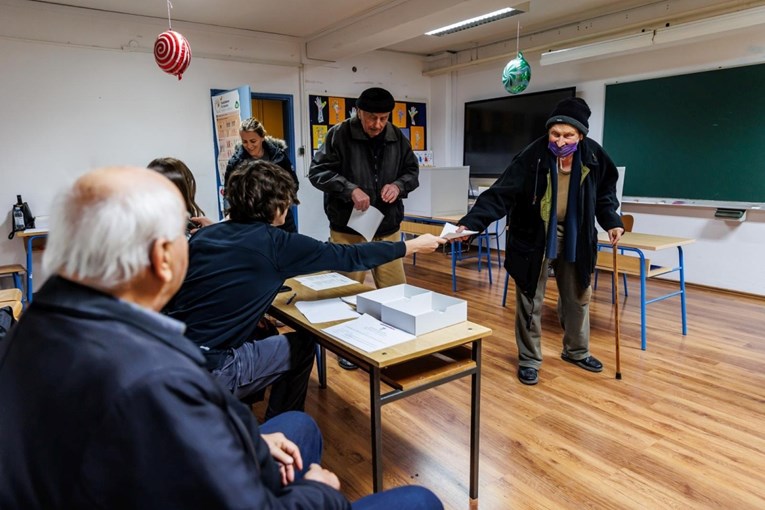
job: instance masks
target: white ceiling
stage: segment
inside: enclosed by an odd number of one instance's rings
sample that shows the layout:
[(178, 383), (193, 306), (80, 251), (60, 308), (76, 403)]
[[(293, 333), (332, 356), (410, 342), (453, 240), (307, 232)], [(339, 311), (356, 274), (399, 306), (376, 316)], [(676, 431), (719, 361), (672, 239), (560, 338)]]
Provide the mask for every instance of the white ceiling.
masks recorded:
[[(428, 55), (470, 50), (505, 41), (514, 48), (518, 23), (526, 45), (538, 34), (537, 41), (549, 48), (575, 42), (656, 28), (665, 24), (691, 20), (749, 7), (763, 2), (728, 0), (621, 0), (531, 0), (523, 2), (515, 0), (263, 0), (173, 0), (172, 20), (269, 33), (297, 38), (306, 44), (306, 56), (314, 59), (335, 60), (378, 49)], [(28, 0), (34, 2), (167, 19), (167, 0)], [(470, 17), (480, 15), (507, 6), (517, 6), (524, 10), (523, 14), (443, 37), (425, 36), (424, 32)]]

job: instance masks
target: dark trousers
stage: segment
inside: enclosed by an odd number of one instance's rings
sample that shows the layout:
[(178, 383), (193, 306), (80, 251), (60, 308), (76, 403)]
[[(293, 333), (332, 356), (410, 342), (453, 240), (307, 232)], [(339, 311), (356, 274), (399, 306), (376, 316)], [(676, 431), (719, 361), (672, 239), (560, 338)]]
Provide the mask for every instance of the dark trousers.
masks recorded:
[(315, 342), (309, 335), (302, 333), (289, 333), (285, 335), (277, 335), (255, 341), (246, 342), (237, 349), (232, 349), (221, 368), (213, 370), (212, 374), (240, 400), (246, 400), (270, 385), (272, 386), (266, 414), (267, 420), (287, 411), (303, 410), (310, 374), (312, 369), (315, 352)]

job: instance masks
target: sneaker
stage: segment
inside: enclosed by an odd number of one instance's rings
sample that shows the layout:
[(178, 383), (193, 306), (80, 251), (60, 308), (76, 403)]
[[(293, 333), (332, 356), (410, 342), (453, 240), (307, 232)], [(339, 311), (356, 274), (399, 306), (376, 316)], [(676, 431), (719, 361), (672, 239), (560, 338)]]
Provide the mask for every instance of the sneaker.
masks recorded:
[(517, 375), (520, 382), (526, 385), (534, 385), (538, 383), (538, 369), (531, 367), (519, 367), (518, 370)]
[(600, 372), (603, 370), (603, 366), (601, 362), (592, 356), (588, 356), (582, 359), (576, 360), (571, 358), (564, 354), (561, 354), (561, 358), (562, 360), (576, 365), (586, 370), (593, 372)]
[(359, 369), (357, 365), (344, 358), (338, 358), (338, 363), (340, 367), (346, 370), (352, 370)]

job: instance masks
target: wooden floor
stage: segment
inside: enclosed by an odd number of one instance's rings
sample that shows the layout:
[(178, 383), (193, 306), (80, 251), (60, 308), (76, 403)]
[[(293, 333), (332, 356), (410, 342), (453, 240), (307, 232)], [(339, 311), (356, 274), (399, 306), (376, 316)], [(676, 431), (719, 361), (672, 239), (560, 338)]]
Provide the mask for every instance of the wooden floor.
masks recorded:
[[(609, 275), (604, 277), (591, 302), (591, 352), (605, 364), (604, 372), (595, 375), (559, 360), (561, 331), (555, 314), (556, 288), (551, 278), (543, 312), (543, 362), (538, 386), (524, 386), (516, 379), (517, 355), (513, 332), (514, 290), (511, 280), (508, 308), (500, 306), (505, 272), (494, 271), (494, 284), (490, 286), (486, 272), (477, 273), (475, 264), (464, 264), (458, 270), (460, 291), (454, 295), (469, 300), (468, 319), (494, 329), (494, 335), (484, 341), (481, 416), (479, 509), (652, 508), (765, 508), (765, 301), (696, 289), (688, 290), (688, 336), (681, 336), (678, 297), (648, 306), (648, 350), (640, 351), (639, 282), (630, 280), (630, 296), (621, 300), (622, 380), (615, 380), (613, 317)], [(468, 488), (469, 380), (459, 380), (383, 407), (385, 488), (418, 483), (433, 490), (450, 510), (469, 507)], [(365, 373), (340, 370), (332, 355), (328, 363), (329, 388), (320, 391), (314, 372), (305, 410), (317, 419), (325, 438), (324, 466), (337, 473), (351, 501), (371, 492), (368, 379)], [(417, 267), (406, 261), (408, 283), (452, 295), (448, 259), (441, 254), (418, 256)], [(670, 284), (650, 281), (649, 296), (668, 291)]]

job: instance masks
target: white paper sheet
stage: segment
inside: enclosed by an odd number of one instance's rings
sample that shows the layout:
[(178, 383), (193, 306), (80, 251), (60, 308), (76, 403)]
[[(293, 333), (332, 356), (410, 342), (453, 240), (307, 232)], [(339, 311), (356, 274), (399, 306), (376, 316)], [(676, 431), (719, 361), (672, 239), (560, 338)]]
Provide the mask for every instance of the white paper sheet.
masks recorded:
[(354, 208), (349, 218), (347, 226), (360, 234), (368, 241), (372, 241), (373, 238), (378, 228), (382, 221), (384, 216), (377, 208), (370, 206), (365, 212)]
[(346, 319), (356, 318), (360, 316), (345, 303), (338, 298), (333, 298), (315, 301), (299, 301), (295, 303), (296, 308), (304, 315), (309, 322), (314, 323), (320, 323)]
[(448, 240), (449, 239), (457, 238), (472, 235), (478, 234), (480, 232), (469, 230), (465, 230), (459, 233), (456, 233), (458, 226), (450, 223), (446, 222), (441, 232), (440, 237)]
[(341, 296), (340, 299), (346, 303), (355, 307), (357, 303), (356, 295), (352, 295), (350, 296)]
[(296, 281), (309, 288), (318, 291), (358, 283), (358, 282), (337, 273), (327, 273), (317, 275), (295, 278)]
[(347, 343), (367, 352), (372, 352), (415, 339), (415, 336), (383, 323), (370, 315), (365, 314), (355, 320), (350, 321), (324, 329), (325, 332)]

